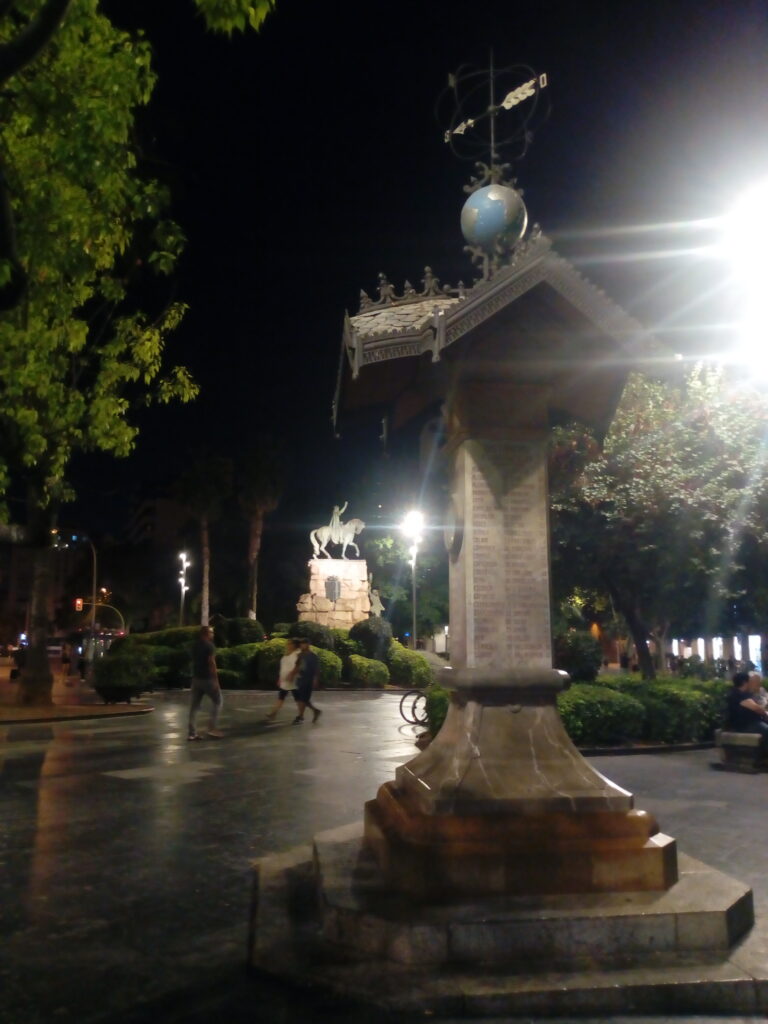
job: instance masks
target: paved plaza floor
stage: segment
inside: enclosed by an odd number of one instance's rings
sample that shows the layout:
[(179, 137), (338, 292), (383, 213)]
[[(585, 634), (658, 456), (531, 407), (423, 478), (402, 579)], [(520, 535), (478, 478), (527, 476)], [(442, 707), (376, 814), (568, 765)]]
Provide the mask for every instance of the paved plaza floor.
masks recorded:
[[(263, 722), (273, 696), (267, 692), (226, 692), (222, 739), (187, 743), (185, 716), (188, 693), (155, 694), (152, 713), (106, 718), (12, 724), (0, 720), (0, 1021), (10, 1024), (204, 1021), (341, 1022), (374, 1024), (385, 1017), (248, 974), (244, 967), (253, 858), (308, 842), (316, 832), (360, 819), (364, 802), (414, 753), (414, 729), (399, 718), (399, 694), (388, 692), (320, 693), (317, 703), (326, 711), (317, 725), (291, 726), (292, 707), (275, 726)], [(757, 915), (768, 915), (768, 846), (764, 822), (768, 777), (712, 772), (713, 750), (591, 758), (597, 769), (636, 794), (637, 805), (654, 813), (684, 851), (754, 886)]]

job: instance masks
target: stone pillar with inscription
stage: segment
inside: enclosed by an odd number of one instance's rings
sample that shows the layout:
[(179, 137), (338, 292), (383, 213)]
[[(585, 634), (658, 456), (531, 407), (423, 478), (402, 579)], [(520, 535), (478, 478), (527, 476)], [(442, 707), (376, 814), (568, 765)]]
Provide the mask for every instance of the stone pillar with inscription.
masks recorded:
[(452, 663), (457, 668), (551, 667), (548, 506), (546, 458), (546, 389), (521, 388), (509, 383), (474, 381), (456, 389), (448, 408), (449, 444), (454, 458), (449, 530)]

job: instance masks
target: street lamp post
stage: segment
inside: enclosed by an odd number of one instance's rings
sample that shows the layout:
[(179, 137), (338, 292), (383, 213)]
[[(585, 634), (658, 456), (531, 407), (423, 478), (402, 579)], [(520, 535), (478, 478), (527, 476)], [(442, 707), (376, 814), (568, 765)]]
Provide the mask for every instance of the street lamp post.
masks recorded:
[(180, 596), (179, 626), (183, 626), (184, 622), (184, 608), (186, 591), (189, 589), (186, 583), (186, 570), (192, 564), (187, 558), (187, 553), (183, 552), (179, 554), (182, 566), (179, 574)]
[(405, 537), (411, 540), (409, 551), (411, 556), (410, 565), (412, 569), (412, 625), (411, 648), (416, 649), (417, 621), (417, 591), (416, 578), (418, 550), (422, 539), (422, 532), (424, 525), (424, 514), (418, 510), (410, 510), (401, 524), (401, 530)]
[(96, 549), (93, 543), (90, 539), (86, 538), (91, 549), (92, 557), (92, 595), (90, 625), (90, 640), (88, 653), (86, 657), (87, 671), (87, 675), (91, 676), (93, 672), (93, 666), (95, 659), (96, 614), (97, 598), (97, 554)]

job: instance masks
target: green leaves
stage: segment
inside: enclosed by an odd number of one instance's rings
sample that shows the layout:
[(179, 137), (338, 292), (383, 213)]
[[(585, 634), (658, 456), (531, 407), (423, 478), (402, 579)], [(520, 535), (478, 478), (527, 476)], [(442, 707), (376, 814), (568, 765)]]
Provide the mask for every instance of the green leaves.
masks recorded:
[(711, 625), (725, 597), (740, 594), (738, 555), (746, 537), (763, 538), (768, 507), (765, 465), (768, 404), (764, 395), (747, 393), (721, 370), (697, 366), (682, 384), (674, 385), (636, 375), (630, 377), (601, 452), (583, 427), (557, 431), (553, 439), (551, 465), (555, 578), (563, 595), (574, 585), (608, 591), (624, 614), (632, 614), (647, 628), (662, 631), (668, 622), (685, 634)]
[(195, 0), (196, 5), (205, 18), (208, 27), (215, 31), (223, 32), (230, 36), (234, 31), (244, 31), (250, 28), (255, 30), (259, 28), (267, 16), (274, 7), (274, 0), (257, 0), (253, 2), (246, 0)]
[[(43, 54), (14, 77), (0, 102), (4, 125), (2, 158), (12, 191), (20, 255), (30, 280), (26, 304), (0, 317), (0, 495), (16, 479), (33, 482), (42, 502), (60, 501), (72, 491), (65, 475), (76, 450), (101, 450), (121, 457), (130, 453), (138, 432), (131, 412), (140, 402), (190, 400), (198, 391), (185, 368), (163, 369), (166, 338), (182, 319), (185, 307), (176, 304), (153, 318), (123, 308), (129, 284), (126, 272), (143, 262), (163, 273), (170, 273), (185, 241), (179, 228), (161, 215), (168, 198), (165, 188), (138, 175), (132, 128), (136, 109), (148, 100), (155, 81), (147, 43), (117, 30), (98, 11), (97, 0), (73, 0), (66, 18)], [(12, 36), (17, 26), (9, 18), (0, 22), (0, 41)], [(0, 285), (10, 277), (10, 262), (0, 263)]]

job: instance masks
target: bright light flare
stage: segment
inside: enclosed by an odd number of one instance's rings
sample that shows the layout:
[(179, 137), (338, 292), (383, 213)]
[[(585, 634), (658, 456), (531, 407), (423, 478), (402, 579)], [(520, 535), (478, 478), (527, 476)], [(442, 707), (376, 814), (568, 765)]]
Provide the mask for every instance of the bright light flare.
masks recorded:
[(739, 340), (733, 357), (739, 362), (746, 364), (755, 376), (764, 379), (768, 378), (768, 308), (766, 304), (766, 287), (768, 283), (768, 249), (765, 244), (768, 233), (768, 178), (753, 185), (740, 196), (724, 219), (722, 249), (732, 268), (738, 299)]
[(401, 526), (401, 530), (405, 536), (418, 542), (420, 540), (424, 525), (424, 514), (418, 510), (411, 510), (406, 515)]

